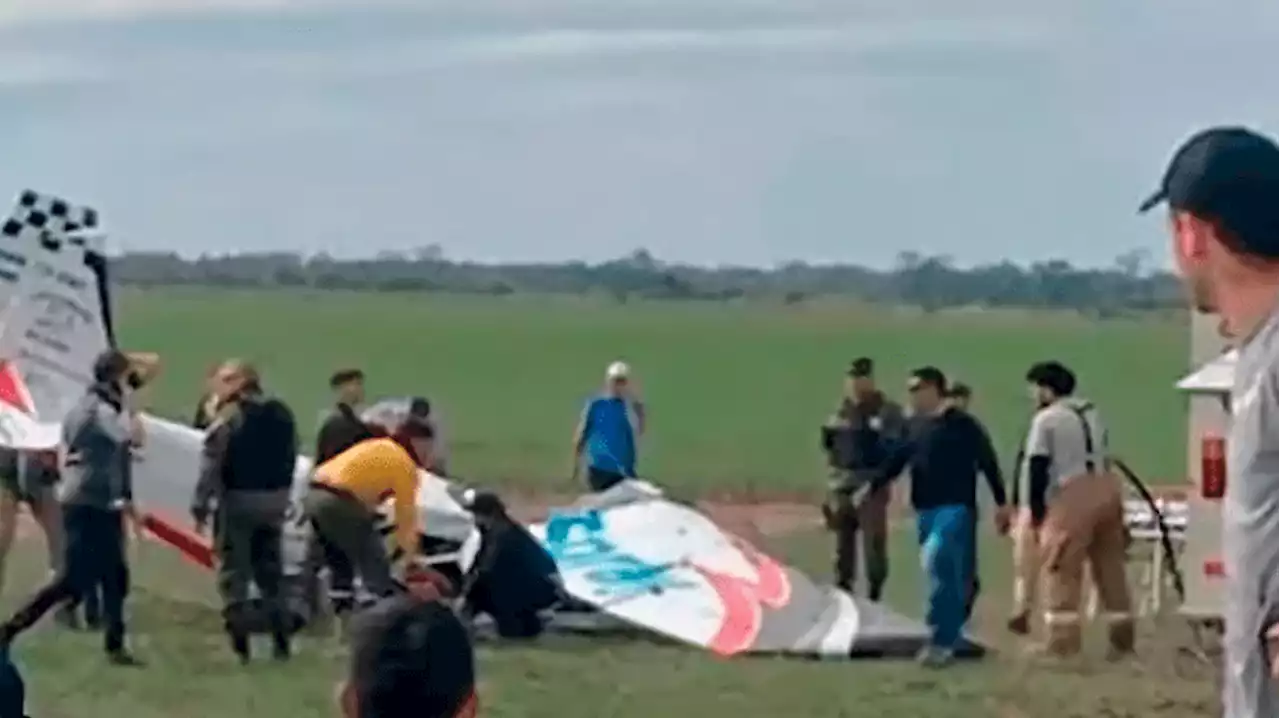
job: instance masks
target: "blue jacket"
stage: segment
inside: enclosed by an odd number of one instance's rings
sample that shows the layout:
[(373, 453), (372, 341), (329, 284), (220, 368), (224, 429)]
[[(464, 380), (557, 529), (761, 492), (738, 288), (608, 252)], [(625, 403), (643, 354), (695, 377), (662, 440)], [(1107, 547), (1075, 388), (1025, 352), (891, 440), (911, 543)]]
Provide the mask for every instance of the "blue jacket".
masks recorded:
[(633, 478), (636, 474), (636, 449), (635, 434), (628, 401), (622, 397), (600, 396), (588, 402), (583, 414), (583, 438), (589, 466), (600, 471), (606, 471)]

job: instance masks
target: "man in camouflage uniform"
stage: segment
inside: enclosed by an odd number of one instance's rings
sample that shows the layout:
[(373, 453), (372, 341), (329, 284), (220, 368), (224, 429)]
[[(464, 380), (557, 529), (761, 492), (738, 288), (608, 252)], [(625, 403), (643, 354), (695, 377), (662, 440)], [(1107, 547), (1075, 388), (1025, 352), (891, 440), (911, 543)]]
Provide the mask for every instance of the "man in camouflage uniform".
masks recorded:
[(855, 360), (847, 373), (844, 396), (837, 411), (822, 428), (822, 445), (831, 468), (828, 496), (823, 511), (827, 526), (835, 535), (835, 583), (841, 589), (852, 591), (857, 578), (857, 543), (861, 532), (868, 587), (867, 597), (876, 602), (880, 599), (889, 568), (887, 549), (887, 514), (891, 488), (886, 486), (856, 508), (854, 497), (867, 483), (871, 474), (885, 459), (894, 445), (905, 439), (905, 419), (901, 406), (887, 399), (875, 386), (873, 360), (864, 357)]

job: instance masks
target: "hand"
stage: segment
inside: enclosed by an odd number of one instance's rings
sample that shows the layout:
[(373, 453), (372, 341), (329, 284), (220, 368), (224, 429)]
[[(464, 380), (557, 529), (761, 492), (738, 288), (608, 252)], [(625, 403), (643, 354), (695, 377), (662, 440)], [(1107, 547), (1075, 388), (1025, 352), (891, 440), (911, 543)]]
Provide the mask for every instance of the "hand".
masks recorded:
[(1007, 536), (1012, 525), (1015, 511), (1012, 507), (1005, 506), (997, 507), (994, 518), (996, 529), (1000, 536)]
[(1273, 625), (1265, 632), (1265, 640), (1270, 668), (1270, 673), (1273, 680), (1280, 679), (1280, 672), (1277, 671), (1280, 666), (1280, 645), (1278, 645), (1278, 639), (1280, 639), (1280, 625)]
[(207, 528), (207, 513), (200, 510), (192, 510), (192, 517), (194, 530), (197, 535), (205, 535)]

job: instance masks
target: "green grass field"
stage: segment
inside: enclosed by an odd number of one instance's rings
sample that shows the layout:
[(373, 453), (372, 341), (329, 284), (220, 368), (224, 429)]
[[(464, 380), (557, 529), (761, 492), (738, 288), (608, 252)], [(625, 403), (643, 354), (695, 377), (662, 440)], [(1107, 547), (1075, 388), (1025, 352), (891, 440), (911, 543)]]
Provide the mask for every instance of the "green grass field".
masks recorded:
[[(611, 307), (555, 298), (476, 299), (410, 296), (164, 291), (125, 294), (120, 303), (120, 332), (128, 347), (162, 352), (167, 370), (152, 399), (159, 412), (185, 417), (195, 401), (204, 368), (219, 358), (238, 354), (258, 361), (269, 385), (292, 401), (306, 426), (326, 404), (325, 378), (336, 366), (360, 365), (370, 374), (370, 394), (425, 393), (447, 416), (457, 471), (473, 481), (538, 491), (566, 491), (568, 440), (581, 400), (594, 389), (607, 362), (623, 356), (639, 372), (653, 427), (644, 447), (643, 473), (686, 496), (751, 491), (760, 499), (816, 493), (822, 485), (815, 427), (833, 407), (847, 360), (863, 353), (877, 357), (884, 386), (897, 394), (907, 368), (934, 362), (977, 388), (977, 410), (1007, 452), (1015, 445), (1029, 409), (1020, 376), (1034, 359), (1057, 357), (1078, 369), (1086, 394), (1102, 402), (1117, 450), (1149, 477), (1177, 478), (1183, 462), (1182, 403), (1170, 387), (1185, 366), (1185, 333), (1176, 321), (1093, 323), (1073, 317), (1004, 313), (924, 317), (837, 307), (720, 307), (659, 304)], [(825, 663), (771, 660), (722, 661), (690, 650), (647, 643), (550, 638), (534, 648), (482, 647), (483, 716), (509, 718), (582, 718), (735, 715), (747, 718), (783, 716), (1200, 716), (1214, 713), (1213, 683), (1208, 670), (1177, 660), (1173, 646), (1186, 637), (1172, 617), (1148, 625), (1141, 661), (1113, 666), (1091, 659), (1053, 668), (1029, 661), (1000, 634), (1008, 582), (1008, 545), (991, 536), (983, 544), (985, 596), (975, 630), (1000, 650), (985, 661), (937, 675), (893, 662)], [(141, 545), (135, 564), (139, 588), (133, 603), (137, 647), (152, 666), (124, 674), (101, 665), (95, 638), (48, 627), (24, 638), (19, 651), (35, 695), (34, 716), (64, 718), (97, 715), (232, 718), (332, 716), (332, 688), (341, 670), (341, 646), (334, 640), (308, 639), (291, 665), (242, 670), (228, 657), (210, 609), (212, 580), (154, 546)], [(807, 523), (767, 534), (766, 547), (825, 578), (827, 537)], [(911, 616), (921, 614), (915, 548), (902, 523), (894, 536), (895, 569), (889, 600)], [(15, 558), (5, 605), (43, 576), (43, 551), (31, 538)]]

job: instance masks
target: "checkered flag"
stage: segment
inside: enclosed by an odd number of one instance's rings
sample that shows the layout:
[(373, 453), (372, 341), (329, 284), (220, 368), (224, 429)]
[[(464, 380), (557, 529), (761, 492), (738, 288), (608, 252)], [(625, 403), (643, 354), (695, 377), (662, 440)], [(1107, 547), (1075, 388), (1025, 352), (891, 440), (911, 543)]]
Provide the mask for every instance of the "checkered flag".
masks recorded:
[(98, 225), (98, 212), (91, 207), (75, 205), (60, 197), (28, 189), (21, 193), (9, 217), (0, 227), (0, 236), (12, 239), (26, 239), (37, 238), (48, 248), (55, 249), (64, 242), (79, 246), (85, 246), (85, 239), (72, 233), (95, 229)]

